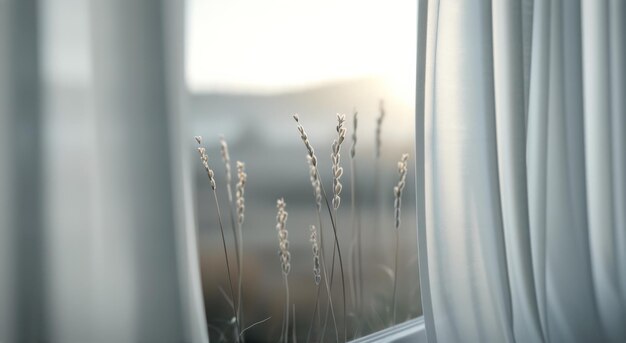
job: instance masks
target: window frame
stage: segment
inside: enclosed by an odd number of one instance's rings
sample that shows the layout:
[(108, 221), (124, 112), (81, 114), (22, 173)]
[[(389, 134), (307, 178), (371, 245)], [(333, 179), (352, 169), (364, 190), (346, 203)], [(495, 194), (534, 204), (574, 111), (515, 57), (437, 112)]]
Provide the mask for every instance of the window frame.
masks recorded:
[(386, 343), (384, 342), (406, 343), (410, 342), (415, 343), (427, 343), (428, 341), (425, 327), (424, 316), (419, 317), (391, 327), (386, 329), (381, 330), (355, 340), (351, 341), (353, 343)]
[[(424, 148), (418, 143), (424, 141), (424, 125), (423, 121), (424, 115), (424, 95), (423, 91), (425, 80), (423, 65), (426, 59), (425, 51), (426, 45), (426, 30), (428, 7), (429, 0), (418, 0), (417, 13), (417, 51), (416, 62), (418, 67), (416, 71), (415, 108), (416, 129), (415, 136), (415, 151), (416, 155), (415, 162), (417, 221), (417, 240), (420, 292), (422, 303), (422, 311), (427, 314), (429, 319), (432, 318), (432, 309), (430, 301), (430, 294), (427, 265), (425, 221), (424, 217), (425, 213), (424, 184), (424, 170), (418, 167), (424, 165)], [(424, 315), (421, 316), (350, 341), (352, 343), (385, 343), (389, 342), (400, 343), (429, 343), (426, 326), (430, 326), (431, 342), (434, 342), (434, 328), (431, 319), (427, 325)], [(200, 331), (199, 335), (208, 337), (208, 333)]]

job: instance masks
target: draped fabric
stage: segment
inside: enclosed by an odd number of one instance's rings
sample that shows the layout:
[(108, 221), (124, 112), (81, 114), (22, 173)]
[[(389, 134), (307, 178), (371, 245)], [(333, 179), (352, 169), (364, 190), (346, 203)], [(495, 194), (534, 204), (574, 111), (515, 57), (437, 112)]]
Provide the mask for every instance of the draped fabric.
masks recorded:
[(418, 196), (420, 273), (428, 342), (625, 342), (626, 334), (626, 2), (618, 0), (546, 1), (432, 1), (420, 1), (418, 18), (417, 137)]
[(0, 0), (0, 342), (208, 342), (201, 287), (191, 201), (190, 140), (184, 137), (183, 21), (184, 1), (152, 0)]

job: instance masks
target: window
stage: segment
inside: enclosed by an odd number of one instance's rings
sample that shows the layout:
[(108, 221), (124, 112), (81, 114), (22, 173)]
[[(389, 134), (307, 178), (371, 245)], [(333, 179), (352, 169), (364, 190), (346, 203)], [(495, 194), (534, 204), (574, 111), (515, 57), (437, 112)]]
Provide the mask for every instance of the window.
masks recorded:
[[(238, 266), (242, 262), (240, 330), (258, 322), (245, 333), (246, 341), (276, 341), (281, 336), (286, 298), (276, 226), (276, 199), (285, 198), (290, 261), (289, 275), (289, 336), (296, 335), (299, 341), (306, 341), (310, 329), (312, 341), (319, 341), (323, 331), (326, 342), (336, 337), (369, 341), (366, 335), (414, 334), (420, 325), (421, 308), (417, 267), (417, 252), (414, 171), (414, 117), (416, 26), (416, 6), (415, 2), (353, 1), (250, 1), (189, 0), (187, 7), (186, 80), (191, 93), (189, 135), (202, 135), (210, 166), (214, 172), (232, 283), (228, 279), (222, 239), (212, 192), (199, 159), (194, 161), (201, 269), (206, 313), (211, 341), (231, 340), (239, 294)], [(314, 224), (320, 237), (316, 201), (311, 183), (306, 150), (292, 115), (296, 113), (315, 151), (319, 173), (329, 204), (322, 200), (321, 218), (326, 276), (316, 286), (309, 226)], [(245, 211), (241, 233), (242, 258), (239, 262), (234, 237), (238, 235), (235, 204), (236, 199), (229, 203), (225, 169), (221, 156), (220, 135), (224, 135), (230, 155), (232, 197), (236, 198), (237, 161), (245, 162)], [(338, 134), (336, 113), (345, 113), (346, 136), (340, 151), (340, 165), (343, 169), (339, 207), (334, 212), (331, 146)], [(399, 229), (395, 230), (394, 187), (400, 180), (398, 163), (403, 153), (408, 153), (406, 180), (402, 194)], [(343, 284), (338, 253), (331, 288), (330, 281), (335, 223), (344, 272)], [(354, 111), (358, 113), (355, 158), (351, 158)], [(396, 256), (396, 231), (398, 235), (397, 281), (394, 277)], [(332, 295), (332, 313), (328, 302), (326, 281)], [(393, 303), (394, 281), (397, 286), (395, 316)], [(380, 128), (380, 145), (376, 142)]]

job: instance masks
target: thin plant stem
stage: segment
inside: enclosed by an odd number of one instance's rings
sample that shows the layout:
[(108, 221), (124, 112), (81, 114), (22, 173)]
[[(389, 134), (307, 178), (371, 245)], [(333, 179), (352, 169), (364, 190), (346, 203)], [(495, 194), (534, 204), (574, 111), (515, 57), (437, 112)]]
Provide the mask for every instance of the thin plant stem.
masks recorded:
[[(234, 296), (234, 291), (230, 267), (225, 238), (221, 216), (219, 204), (217, 196), (217, 193), (215, 189), (213, 189), (214, 199), (215, 199), (216, 207), (221, 234), (226, 263), (226, 267), (229, 281), (230, 293), (231, 296), (234, 302), (235, 299)], [(236, 342), (240, 342), (238, 332), (240, 331), (239, 322), (237, 316), (237, 312), (234, 305), (231, 305), (232, 309), (234, 317), (235, 317), (237, 334), (236, 337)]]
[(286, 301), (285, 302), (285, 328), (283, 337), (284, 341), (284, 343), (287, 343), (289, 339), (289, 291), (288, 276), (284, 274), (283, 274), (285, 286)]
[(399, 241), (399, 232), (401, 220), (401, 206), (402, 192), (406, 185), (407, 167), (408, 154), (404, 153), (398, 163), (399, 182), (394, 188), (394, 214), (395, 234), (396, 238), (395, 243), (395, 250), (394, 271), (393, 280), (394, 286), (392, 299), (393, 305), (393, 324), (396, 324), (396, 310), (397, 304), (396, 295), (397, 291), (398, 269)]
[[(240, 240), (239, 241), (239, 260), (238, 295), (238, 303), (237, 312), (239, 319), (240, 323), (243, 327), (243, 313), (242, 309), (243, 295), (243, 289), (242, 285), (243, 281), (243, 241), (241, 223), (238, 226)], [(242, 336), (242, 341), (246, 342), (245, 341), (245, 336)]]
[[(334, 267), (335, 263), (336, 251), (337, 251), (335, 243), (333, 241), (333, 250), (331, 262), (331, 268), (330, 287), (332, 288), (333, 283), (334, 279)], [(323, 337), (327, 326), (328, 316), (328, 306), (325, 313), (324, 322), (324, 326), (322, 332), (322, 337)], [(329, 304), (330, 302), (331, 298), (330, 300), (329, 298)], [(338, 338), (337, 341), (339, 341)]]
[[(374, 175), (375, 196), (377, 209), (379, 215), (376, 217), (378, 218), (377, 222), (378, 226), (375, 230), (376, 235), (375, 239), (378, 241), (382, 239), (381, 233), (383, 225), (382, 215), (383, 211), (383, 204), (381, 200), (381, 186), (380, 163), (382, 147), (382, 125), (386, 113), (383, 99), (380, 99), (379, 104), (379, 115), (376, 120), (375, 143), (375, 152)], [(384, 244), (380, 245), (384, 247)]]
[(240, 335), (241, 338), (245, 332), (250, 329), (257, 325), (258, 325), (267, 321), (272, 318), (271, 317), (271, 316), (256, 322), (243, 329), (239, 335)]
[(229, 214), (231, 223), (231, 226), (233, 234), (236, 253), (236, 260), (238, 275), (238, 289), (237, 296), (238, 294), (236, 305), (237, 303), (237, 316), (239, 319), (241, 314), (242, 290), (242, 257), (243, 253), (241, 245), (241, 230), (237, 231), (235, 221), (233, 208), (233, 204), (232, 189), (230, 183), (227, 183), (226, 187), (227, 189)]
[(364, 284), (363, 279), (362, 256), (362, 238), (360, 216), (357, 200), (357, 192), (356, 188), (357, 182), (357, 177), (356, 162), (354, 156), (351, 159), (351, 186), (353, 229), (353, 240), (356, 241), (356, 260), (354, 273), (356, 277), (354, 292), (356, 293), (356, 302), (355, 307), (358, 320), (358, 328), (360, 329), (361, 325), (360, 324), (363, 314), (362, 306), (363, 302), (363, 290)]
[(309, 328), (307, 336), (307, 341), (305, 342), (309, 343), (311, 338), (312, 331), (314, 324), (315, 319), (317, 314), (319, 315), (318, 309), (319, 307), (319, 301), (321, 290), (321, 285), (317, 284), (317, 294), (316, 296), (314, 309)]
[[(361, 231), (360, 215), (357, 200), (357, 181), (356, 158), (357, 133), (358, 123), (358, 113), (355, 107), (353, 111), (353, 122), (352, 143), (350, 151), (351, 188), (351, 208), (352, 212), (353, 238), (352, 244), (355, 244), (356, 239), (356, 265), (354, 268), (353, 273), (358, 280), (353, 280), (355, 283), (354, 291), (356, 300), (355, 302), (356, 316), (358, 320), (358, 328), (362, 319), (361, 309), (363, 300), (362, 294), (363, 280), (362, 276)], [(354, 254), (351, 255), (354, 262)]]
[(350, 170), (351, 178), (350, 176), (351, 190), (351, 221), (352, 225), (350, 247), (350, 270), (351, 274), (350, 279), (352, 291), (351, 297), (352, 303), (356, 313), (358, 307), (357, 298), (358, 291), (357, 288), (357, 270), (356, 266), (357, 262), (355, 256), (356, 246), (356, 212), (355, 207), (356, 195), (355, 190), (354, 167), (354, 161), (351, 157), (350, 162), (351, 166)]
[(295, 304), (292, 304), (292, 343), (296, 343), (297, 341), (296, 322), (296, 315)]
[[(243, 249), (241, 241), (242, 236), (241, 233), (241, 228), (239, 224), (239, 232), (237, 232), (235, 228), (236, 226), (235, 222), (233, 209), (232, 205), (233, 201), (232, 195), (232, 191), (230, 183), (227, 183), (228, 205), (229, 211), (234, 240), (235, 247), (236, 253), (236, 258), (238, 282), (237, 292), (236, 309), (236, 315), (239, 325), (243, 325), (242, 323), (243, 319), (243, 315), (241, 310), (242, 306), (242, 300), (243, 292), (242, 288), (243, 268)], [(245, 342), (245, 336), (239, 335), (241, 341)]]
[[(317, 211), (320, 228), (321, 255), (322, 267), (322, 271), (324, 275), (324, 281), (326, 289), (328, 296), (328, 302), (325, 313), (324, 324), (320, 336), (322, 340), (325, 335), (326, 330), (329, 311), (332, 317), (333, 322), (335, 330), (336, 341), (339, 342), (338, 328), (334, 308), (332, 299), (332, 295), (331, 288), (328, 281), (328, 277), (324, 251), (322, 223), (321, 214), (319, 210)], [(333, 253), (335, 246), (333, 242)], [(334, 264), (334, 253), (333, 255), (333, 266)]]
[[(363, 314), (363, 310), (364, 294), (363, 296), (364, 289), (363, 270), (362, 247), (362, 230), (360, 214), (360, 209), (357, 203), (355, 201), (355, 206), (357, 221), (357, 250), (358, 256), (357, 260), (358, 264), (358, 303), (359, 315), (362, 321)], [(356, 167), (355, 165), (354, 172), (355, 187), (356, 186), (357, 174)]]
[(231, 182), (232, 182), (230, 158), (227, 144), (223, 136), (220, 139), (221, 151), (223, 162), (225, 166), (226, 187), (228, 199), (228, 205), (231, 227), (233, 234), (236, 253), (236, 258), (238, 282), (238, 289), (236, 302), (237, 310), (237, 317), (241, 324), (242, 321), (241, 315), (242, 299), (242, 265), (243, 249), (241, 246), (241, 229), (237, 230), (233, 205), (233, 195)]
[[(239, 249), (238, 251), (239, 257), (238, 298), (239, 296), (238, 309), (238, 313), (240, 324), (243, 328), (243, 313), (242, 309), (243, 297), (243, 276), (244, 252), (242, 228), (244, 219), (245, 203), (244, 191), (247, 180), (247, 175), (244, 170), (245, 166), (243, 162), (237, 161), (237, 174), (238, 178), (236, 195), (237, 217), (237, 226), (239, 238)], [(232, 206), (232, 192), (230, 188), (230, 183), (229, 181), (228, 188), (230, 200), (229, 204)], [(242, 336), (242, 341), (245, 342), (245, 336)], [(227, 179), (231, 179), (230, 175)], [(231, 211), (231, 217), (232, 215), (232, 209)], [(228, 169), (230, 170), (230, 165)]]
[(234, 238), (235, 245), (235, 249), (237, 252), (236, 257), (236, 261), (238, 269), (238, 273), (241, 274), (240, 265), (240, 250), (238, 233), (237, 233), (235, 221), (233, 208), (232, 204), (233, 202), (232, 191), (230, 183), (227, 183), (226, 187), (227, 189), (229, 214), (230, 218), (231, 226)]
[[(335, 246), (334, 244), (333, 253), (336, 248), (339, 259), (339, 263), (341, 275), (342, 287), (343, 307), (344, 311), (343, 315), (344, 323), (344, 342), (348, 341), (347, 340), (347, 326), (346, 301), (345, 278), (342, 256), (338, 238), (336, 218), (333, 218), (333, 211), (330, 206), (325, 190), (322, 182), (321, 187), (323, 195), (332, 225), (334, 236)], [(331, 279), (330, 284), (332, 288), (333, 277), (334, 263), (332, 263), (333, 265), (331, 268)]]
[(393, 320), (392, 324), (395, 325), (396, 323), (396, 315), (397, 301), (396, 294), (397, 296), (398, 266), (399, 244), (399, 230), (396, 230), (395, 235), (396, 233), (395, 246), (395, 250), (394, 271), (393, 294), (392, 298), (393, 306)]

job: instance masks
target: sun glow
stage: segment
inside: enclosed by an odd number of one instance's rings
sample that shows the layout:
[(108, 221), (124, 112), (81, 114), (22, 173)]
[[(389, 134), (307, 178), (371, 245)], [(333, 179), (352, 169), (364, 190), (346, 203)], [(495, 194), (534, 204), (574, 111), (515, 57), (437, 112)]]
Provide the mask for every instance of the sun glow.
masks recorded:
[(414, 91), (416, 44), (416, 2), (411, 0), (387, 1), (376, 0), (362, 1), (353, 0), (337, 1), (324, 0), (306, 1), (269, 0), (265, 1), (245, 0), (189, 0), (187, 7), (187, 30), (186, 73), (189, 88), (193, 91), (249, 92), (272, 93), (339, 80), (368, 77), (378, 77), (388, 85), (399, 98), (411, 103)]

